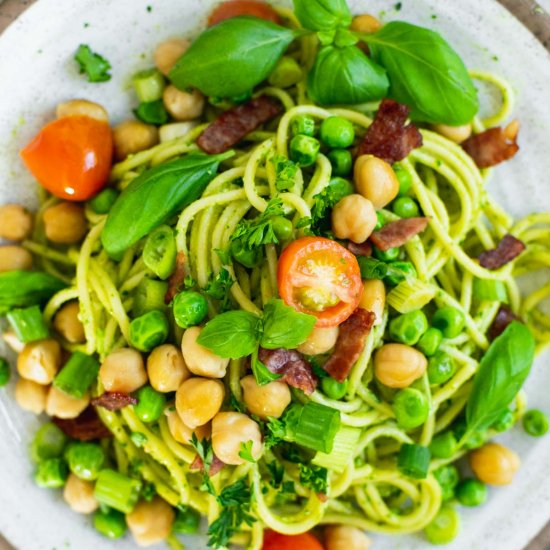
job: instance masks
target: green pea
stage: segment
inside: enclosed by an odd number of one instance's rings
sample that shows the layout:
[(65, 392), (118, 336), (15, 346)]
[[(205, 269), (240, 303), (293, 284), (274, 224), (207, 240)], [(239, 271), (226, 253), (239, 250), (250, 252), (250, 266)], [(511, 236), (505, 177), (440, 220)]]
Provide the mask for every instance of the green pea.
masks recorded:
[(35, 482), (39, 487), (46, 488), (59, 488), (65, 485), (68, 475), (68, 470), (67, 465), (63, 459), (59, 458), (50, 458), (39, 463), (34, 477)]
[(110, 209), (111, 209), (120, 194), (116, 189), (110, 188), (106, 188), (99, 193), (93, 198), (91, 199), (89, 204), (94, 212), (101, 215), (109, 213)]
[(241, 239), (235, 239), (231, 241), (230, 251), (235, 261), (248, 268), (252, 268), (260, 264), (263, 258), (263, 252), (261, 247), (248, 248), (248, 247), (244, 245)]
[(70, 445), (66, 453), (66, 458), (72, 473), (82, 479), (90, 481), (96, 479), (105, 461), (105, 454), (101, 446), (95, 443), (83, 442), (76, 442)]
[(93, 522), (95, 529), (104, 536), (110, 539), (117, 539), (122, 537), (127, 531), (127, 526), (124, 514), (116, 510), (111, 509), (107, 510), (100, 509), (94, 513)]
[(395, 268), (395, 272), (387, 276), (383, 281), (390, 285), (395, 286), (402, 282), (408, 278), (417, 278), (417, 273), (416, 269), (412, 263), (408, 261), (390, 261), (390, 267)]
[(337, 116), (333, 116), (324, 120), (321, 125), (320, 132), (320, 136), (323, 143), (330, 148), (346, 148), (351, 146), (355, 138), (355, 131), (352, 123), (347, 119)]
[(315, 164), (320, 148), (320, 144), (317, 139), (299, 134), (292, 138), (290, 145), (290, 158), (304, 168)]
[(434, 355), (437, 351), (442, 343), (443, 337), (442, 332), (435, 328), (431, 327), (423, 334), (418, 342), (417, 347), (426, 357), (430, 357)]
[(452, 465), (446, 465), (437, 469), (433, 472), (434, 476), (437, 480), (442, 490), (442, 497), (444, 501), (449, 500), (453, 498), (455, 489), (459, 481), (459, 474), (457, 468)]
[(429, 448), (431, 453), (434, 458), (439, 458), (444, 459), (451, 458), (457, 450), (457, 441), (453, 432), (449, 430), (435, 436), (430, 444)]
[(138, 285), (135, 291), (134, 298), (134, 303), (132, 309), (133, 316), (138, 317), (153, 310), (161, 310), (166, 309), (165, 298), (168, 288), (168, 283), (154, 279), (144, 278)]
[(293, 136), (301, 135), (309, 137), (313, 137), (316, 131), (315, 124), (315, 119), (308, 115), (301, 115), (293, 118), (290, 126), (291, 128), (291, 132)]
[(436, 311), (432, 320), (432, 325), (436, 328), (440, 330), (445, 338), (453, 338), (459, 335), (465, 327), (465, 321), (464, 314), (459, 310), (453, 307), (444, 307)]
[(433, 544), (447, 544), (456, 538), (460, 530), (460, 518), (455, 509), (448, 505), (443, 505), (433, 520), (424, 530), (426, 536), (429, 542)]
[(351, 152), (346, 149), (334, 149), (329, 152), (327, 156), (332, 166), (332, 173), (336, 176), (346, 177), (351, 173), (353, 161)]
[(498, 432), (503, 432), (507, 431), (512, 428), (515, 423), (515, 414), (511, 409), (507, 408), (503, 412), (495, 422), (491, 426), (491, 428)]
[(348, 387), (348, 379), (343, 382), (339, 382), (331, 377), (324, 377), (321, 381), (321, 387), (326, 396), (332, 399), (338, 400), (342, 398), (346, 395)]
[(487, 486), (482, 482), (473, 478), (469, 478), (461, 481), (458, 485), (455, 492), (457, 499), (463, 506), (474, 507), (484, 504), (487, 500), (488, 494)]
[(271, 86), (282, 88), (288, 88), (298, 83), (303, 77), (303, 70), (294, 58), (287, 56), (283, 56), (278, 62), (273, 71), (268, 78), (268, 81)]
[(403, 196), (398, 198), (393, 202), (392, 207), (393, 212), (398, 216), (402, 218), (411, 218), (419, 216), (419, 211), (418, 204), (410, 197)]
[(446, 353), (439, 351), (429, 359), (427, 372), (429, 381), (431, 385), (437, 385), (442, 384), (449, 380), (454, 374), (456, 370), (456, 365), (453, 359)]
[[(468, 449), (475, 449), (481, 447), (484, 443), (486, 439), (486, 432), (473, 431), (466, 440), (463, 445)], [(452, 430), (457, 440), (457, 441), (461, 441), (467, 430), (467, 425), (465, 420), (466, 419), (462, 418), (457, 420), (452, 427)]]
[(423, 424), (427, 419), (429, 412), (429, 404), (425, 395), (419, 390), (412, 388), (407, 388), (397, 392), (394, 399), (392, 407), (395, 414), (399, 427), (407, 430), (415, 428)]
[(341, 177), (333, 177), (329, 182), (328, 186), (330, 189), (331, 195), (334, 201), (338, 202), (343, 198), (354, 193), (355, 191), (353, 184), (348, 180)]
[(6, 386), (11, 378), (11, 370), (10, 366), (8, 362), (4, 357), (0, 357), (0, 387)]
[(271, 218), (271, 222), (273, 230), (276, 236), (279, 241), (287, 241), (292, 237), (294, 229), (292, 222), (286, 218), (282, 216), (276, 216)]
[(428, 322), (426, 317), (422, 310), (416, 310), (399, 316), (395, 318), (390, 322), (389, 329), (390, 335), (393, 340), (397, 342), (413, 346), (418, 342), (420, 338), (428, 328)]
[(176, 324), (182, 328), (187, 328), (198, 325), (204, 320), (208, 312), (208, 304), (206, 298), (200, 293), (193, 291), (185, 291), (177, 294), (174, 299), (173, 304), (173, 312)]
[(374, 231), (377, 231), (381, 229), (385, 224), (385, 218), (381, 211), (377, 211), (376, 214), (377, 218), (377, 222), (375, 226)]
[(133, 320), (130, 324), (130, 342), (133, 347), (141, 351), (146, 352), (150, 351), (165, 342), (169, 333), (169, 324), (165, 314), (158, 310), (153, 310)]
[(548, 418), (545, 413), (537, 409), (532, 409), (525, 414), (522, 419), (523, 429), (530, 435), (534, 437), (540, 437), (546, 434), (549, 429), (549, 423)]
[(375, 258), (381, 261), (388, 262), (395, 260), (399, 257), (400, 251), (401, 249), (397, 247), (389, 249), (385, 251), (382, 251), (375, 246), (373, 246), (373, 254)]
[(173, 272), (176, 266), (177, 250), (173, 229), (166, 225), (162, 225), (157, 228), (147, 237), (143, 252), (143, 260), (146, 266), (161, 279), (167, 279)]
[(200, 514), (189, 506), (183, 506), (183, 505), (178, 508), (172, 529), (174, 533), (181, 534), (193, 534), (197, 533), (200, 525)]
[(408, 171), (406, 171), (399, 163), (395, 163), (393, 167), (395, 173), (399, 182), (399, 195), (406, 195), (410, 189), (412, 185), (412, 178)]
[(46, 459), (62, 457), (68, 439), (62, 430), (52, 422), (48, 422), (40, 427), (37, 431), (30, 446), (31, 457), (33, 461), (38, 462)]
[(154, 390), (151, 386), (145, 386), (139, 390), (137, 395), (138, 403), (134, 407), (134, 411), (140, 420), (146, 423), (154, 422), (160, 418), (166, 405), (166, 396), (163, 394)]

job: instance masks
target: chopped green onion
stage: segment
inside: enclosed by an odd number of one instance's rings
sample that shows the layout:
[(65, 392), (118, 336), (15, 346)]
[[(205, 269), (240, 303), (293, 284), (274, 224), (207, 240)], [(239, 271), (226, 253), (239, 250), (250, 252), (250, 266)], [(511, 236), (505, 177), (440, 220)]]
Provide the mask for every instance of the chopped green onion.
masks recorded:
[(400, 313), (406, 313), (422, 308), (426, 305), (435, 297), (437, 290), (435, 286), (421, 281), (417, 279), (403, 281), (390, 292), (387, 297), (387, 303)]
[(26, 343), (47, 338), (49, 334), (49, 330), (44, 321), (42, 313), (39, 306), (35, 305), (30, 307), (22, 309), (13, 309), (7, 314), (7, 318), (17, 337), (21, 342)]
[(137, 317), (154, 310), (161, 310), (166, 307), (165, 298), (168, 288), (168, 284), (162, 281), (151, 279), (144, 279), (137, 285), (132, 311), (133, 315)]
[(405, 475), (415, 479), (423, 479), (427, 477), (430, 461), (430, 452), (428, 448), (417, 444), (403, 444), (398, 455), (398, 469)]
[(83, 397), (97, 378), (100, 366), (99, 362), (95, 358), (78, 351), (75, 351), (59, 373), (55, 377), (53, 384), (56, 388), (70, 396), (79, 399)]
[(101, 510), (101, 509), (95, 512), (93, 520), (94, 526), (97, 531), (104, 536), (110, 539), (117, 539), (123, 536), (128, 531), (124, 514), (116, 510)]
[(508, 294), (506, 286), (503, 281), (494, 280), (490, 280), (475, 278), (473, 285), (473, 296), (480, 300), (495, 301), (504, 303), (508, 303)]
[(11, 370), (10, 366), (8, 362), (4, 357), (0, 357), (0, 387), (6, 386), (11, 378)]
[(161, 279), (167, 279), (173, 272), (176, 265), (177, 249), (173, 229), (166, 225), (160, 225), (147, 237), (143, 252), (143, 260), (146, 266)]
[(312, 461), (312, 463), (318, 466), (333, 470), (340, 473), (352, 462), (353, 458), (361, 433), (360, 429), (343, 426), (337, 433), (334, 439), (333, 449), (330, 453), (318, 452)]
[(130, 513), (133, 509), (139, 497), (141, 488), (141, 481), (133, 479), (118, 472), (110, 469), (105, 469), (100, 472), (95, 485), (94, 496), (98, 502), (124, 513)]
[(443, 505), (432, 521), (424, 530), (428, 541), (433, 544), (447, 544), (456, 538), (460, 529), (460, 518), (456, 510), (449, 505)]
[(146, 102), (142, 102), (134, 111), (135, 116), (144, 123), (156, 125), (165, 125), (169, 120), (169, 115), (162, 100), (156, 100), (158, 101)]
[(39, 487), (46, 488), (58, 488), (64, 486), (68, 476), (68, 470), (67, 465), (63, 459), (59, 458), (50, 458), (52, 459), (47, 459), (39, 463), (34, 478), (35, 482)]
[(30, 447), (30, 451), (31, 457), (34, 462), (39, 462), (48, 459), (61, 457), (67, 443), (68, 439), (62, 430), (58, 426), (51, 422), (41, 426), (36, 432)]
[(156, 101), (162, 98), (163, 92), (165, 88), (165, 80), (163, 75), (156, 69), (150, 69), (148, 70), (141, 71), (134, 75), (132, 81), (139, 101), (144, 103)]
[(201, 517), (200, 514), (189, 506), (182, 505), (177, 509), (176, 517), (173, 524), (172, 531), (178, 534), (194, 534), (198, 532)]

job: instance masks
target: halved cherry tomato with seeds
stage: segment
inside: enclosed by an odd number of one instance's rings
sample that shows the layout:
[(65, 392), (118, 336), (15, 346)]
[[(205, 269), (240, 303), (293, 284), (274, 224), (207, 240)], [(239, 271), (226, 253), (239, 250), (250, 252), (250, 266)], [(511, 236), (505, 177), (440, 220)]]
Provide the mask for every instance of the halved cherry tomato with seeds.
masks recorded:
[(232, 0), (223, 3), (214, 10), (210, 16), (208, 22), (208, 26), (212, 26), (224, 20), (243, 15), (253, 16), (276, 23), (280, 23), (280, 19), (276, 11), (269, 5), (263, 2), (251, 0)]
[(278, 265), (278, 283), (279, 293), (284, 302), (299, 311), (316, 316), (318, 320), (316, 326), (321, 327), (329, 327), (338, 325), (345, 321), (357, 307), (362, 293), (362, 283), (359, 266), (354, 255), (338, 243), (329, 239), (320, 237), (303, 237), (293, 242), (282, 252)]
[(264, 534), (264, 544), (261, 550), (324, 550), (320, 542), (312, 535), (308, 533), (292, 536), (280, 534), (274, 531), (266, 531)]

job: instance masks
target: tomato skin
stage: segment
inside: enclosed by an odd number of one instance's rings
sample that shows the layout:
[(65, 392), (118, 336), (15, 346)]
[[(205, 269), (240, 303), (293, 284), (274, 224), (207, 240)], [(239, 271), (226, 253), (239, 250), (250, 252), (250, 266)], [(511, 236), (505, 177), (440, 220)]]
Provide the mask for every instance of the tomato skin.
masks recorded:
[(262, 550), (324, 550), (320, 542), (312, 535), (308, 533), (292, 536), (280, 534), (274, 531), (265, 531), (264, 536), (264, 542)]
[[(358, 306), (363, 288), (359, 266), (356, 257), (344, 247), (336, 242), (322, 237), (302, 237), (288, 245), (283, 251), (279, 259), (278, 268), (278, 287), (280, 296), (286, 304), (301, 312), (317, 316), (316, 327), (330, 327), (339, 325), (347, 319)], [(315, 311), (307, 308), (296, 295), (296, 291), (301, 288), (306, 288), (326, 290), (340, 299), (336, 304), (321, 311)]]
[(20, 153), (23, 160), (29, 170), (42, 186), (55, 196), (69, 201), (84, 201), (98, 193), (107, 183), (112, 163), (113, 149), (113, 141), (111, 129), (107, 123), (87, 116), (68, 116), (56, 120), (46, 125)]
[(263, 2), (251, 0), (230, 0), (221, 4), (213, 11), (208, 20), (208, 26), (210, 27), (230, 18), (244, 15), (253, 16), (279, 24), (280, 19), (276, 11), (270, 6)]

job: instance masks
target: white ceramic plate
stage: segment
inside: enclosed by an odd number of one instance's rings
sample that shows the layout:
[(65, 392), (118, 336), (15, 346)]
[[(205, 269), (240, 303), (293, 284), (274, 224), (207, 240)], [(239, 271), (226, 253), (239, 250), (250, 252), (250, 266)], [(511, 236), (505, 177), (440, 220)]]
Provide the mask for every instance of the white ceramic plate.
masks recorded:
[[(52, 118), (55, 105), (60, 101), (76, 97), (83, 97), (102, 103), (116, 122), (129, 115), (134, 100), (128, 86), (129, 75), (152, 64), (151, 53), (155, 44), (171, 35), (196, 35), (214, 1), (205, 0), (40, 0), (7, 30), (0, 40), (0, 202), (20, 201), (32, 206), (35, 202), (35, 186), (18, 158), (18, 152), (43, 123)], [(496, 170), (491, 187), (500, 202), (516, 216), (550, 208), (550, 160), (547, 129), (550, 125), (550, 111), (547, 92), (550, 79), (550, 56), (529, 32), (494, 0), (406, 0), (400, 13), (395, 12), (393, 0), (357, 0), (352, 2), (354, 11), (385, 12), (384, 19), (401, 18), (437, 29), (452, 42), (471, 67), (493, 70), (510, 79), (519, 95), (517, 113), (522, 123), (520, 156)], [(32, 468), (27, 455), (28, 442), (40, 419), (18, 411), (12, 398), (13, 384), (0, 397), (0, 530), (19, 550), (133, 548), (130, 538), (112, 544), (95, 534), (89, 519), (72, 513), (57, 493), (36, 488), (31, 479)], [(448, 549), (521, 550), (550, 517), (550, 477), (546, 471), (550, 455), (550, 437), (539, 440), (530, 439), (518, 429), (510, 438), (522, 457), (523, 467), (512, 487), (492, 490), (488, 504), (476, 510), (462, 510), (463, 533)], [(72, 56), (80, 43), (86, 43), (109, 59), (113, 67), (113, 80), (103, 84), (89, 84), (78, 75)], [(539, 358), (527, 385), (531, 405), (550, 411), (547, 389), (550, 385), (550, 373), (545, 364), (550, 358), (548, 354)], [(429, 548), (420, 536), (398, 538), (376, 538), (376, 550)], [(187, 547), (191, 550), (206, 549), (205, 539), (192, 539)]]

